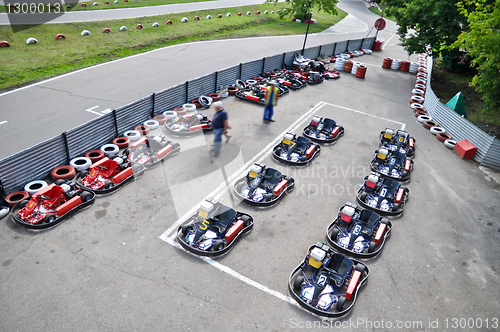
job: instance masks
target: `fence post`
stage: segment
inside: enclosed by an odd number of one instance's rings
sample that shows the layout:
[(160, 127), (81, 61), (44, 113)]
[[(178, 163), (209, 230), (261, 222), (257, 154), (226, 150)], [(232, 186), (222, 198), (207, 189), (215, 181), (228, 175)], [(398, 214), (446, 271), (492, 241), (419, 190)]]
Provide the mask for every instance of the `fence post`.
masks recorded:
[(347, 40), (346, 51), (346, 52), (349, 51), (349, 44), (350, 40)]
[(185, 91), (186, 97), (185, 97), (186, 99), (185, 103), (186, 103), (190, 102), (188, 100), (188, 95), (189, 81), (186, 81), (185, 84)]
[(241, 79), (242, 75), (241, 77), (242, 73), (242, 68), (243, 64), (241, 63), (240, 62), (239, 69), (239, 77), (237, 78)]
[(151, 114), (151, 118), (154, 118), (155, 114), (155, 99), (156, 99), (155, 97), (156, 93), (153, 93), (152, 96), (152, 105)]
[(64, 142), (65, 150), (67, 158), (67, 164), (69, 165), (71, 158), (69, 150), (68, 142), (67, 138), (67, 134), (68, 133), (64, 132), (62, 134)]
[(281, 68), (285, 69), (284, 68), (286, 55), (286, 51), (284, 54), (283, 52), (283, 56)]
[(112, 112), (113, 116), (113, 120), (115, 129), (115, 137), (119, 137), (119, 132), (117, 119), (116, 110), (113, 110)]
[(215, 93), (217, 91), (218, 83), (218, 71), (216, 71), (215, 74), (214, 90)]
[(262, 63), (262, 67), (261, 74), (263, 74), (265, 69), (266, 56), (265, 58), (264, 56)]
[(334, 44), (333, 54), (331, 55), (335, 56), (336, 47), (337, 43), (334, 43)]

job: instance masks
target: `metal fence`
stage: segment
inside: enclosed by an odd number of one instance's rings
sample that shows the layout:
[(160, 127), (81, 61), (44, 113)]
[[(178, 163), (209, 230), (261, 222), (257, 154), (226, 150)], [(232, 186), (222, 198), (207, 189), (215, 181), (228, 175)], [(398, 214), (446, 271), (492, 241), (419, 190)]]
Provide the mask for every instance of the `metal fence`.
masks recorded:
[(466, 139), (476, 146), (478, 149), (474, 157), (474, 160), (490, 168), (500, 169), (500, 140), (489, 135), (460, 115), (443, 104), (433, 91), (431, 87), (431, 82), (433, 59), (429, 55), (427, 67), (428, 71), (427, 85), (424, 104), (423, 105), (431, 117), (452, 136), (454, 140), (458, 141), (464, 139)]
[[(86, 152), (98, 148), (152, 117), (204, 95), (217, 91), (221, 86), (234, 85), (237, 79), (247, 80), (255, 77), (264, 72), (280, 68), (292, 64), (295, 53), (301, 51), (297, 50), (244, 63), (207, 75), (200, 77), (155, 93), (131, 103), (46, 141), (8, 157), (0, 161), (0, 184), (7, 193), (24, 188), (25, 184), (33, 180), (47, 178), (52, 169), (60, 165), (68, 165), (71, 159), (82, 155)], [(372, 49), (375, 37), (363, 39), (349, 40), (304, 49), (304, 57), (314, 59), (322, 54), (331, 55), (339, 54), (349, 50), (364, 48)]]

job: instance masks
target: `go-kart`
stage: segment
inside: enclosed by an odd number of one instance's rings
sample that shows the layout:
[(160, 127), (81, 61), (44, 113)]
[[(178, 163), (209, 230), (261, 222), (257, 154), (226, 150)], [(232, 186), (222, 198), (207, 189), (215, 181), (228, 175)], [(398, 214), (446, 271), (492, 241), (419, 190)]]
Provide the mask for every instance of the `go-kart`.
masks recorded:
[(367, 281), (369, 274), (369, 270), (367, 266), (358, 260), (352, 259), (334, 251), (326, 244), (318, 243), (310, 246), (304, 260), (291, 274), (288, 284), (289, 290), (292, 296), (301, 306), (310, 311), (321, 316), (332, 317), (339, 317), (348, 313), (354, 305), (359, 291), (362, 285)]
[(177, 235), (177, 240), (180, 245), (187, 250), (198, 255), (209, 256), (218, 256), (228, 252), (233, 246), (242, 236), (253, 228), (253, 217), (248, 214), (237, 211), (210, 198), (205, 200), (198, 210), (196, 214), (189, 218), (189, 220), (178, 228)]
[(356, 205), (351, 203), (347, 203), (340, 208), (336, 219), (327, 227), (327, 238), (329, 245), (338, 251), (345, 252), (350, 255), (362, 258), (368, 258), (373, 257), (379, 254), (384, 244), (392, 229), (392, 223), (387, 219), (370, 210), (360, 208)]
[[(239, 99), (248, 101), (263, 105), (265, 104), (265, 95), (266, 89), (268, 85), (266, 80), (261, 80), (251, 84), (240, 83), (240, 89), (235, 93), (235, 97)], [(277, 86), (279, 91), (278, 96), (280, 97), (289, 92), (290, 89), (284, 83), (284, 81), (280, 81)]]
[(12, 209), (11, 216), (14, 221), (21, 226), (32, 229), (43, 229), (57, 225), (73, 213), (84, 207), (88, 206), (94, 203), (95, 199), (95, 193), (83, 190), (81, 187), (71, 181), (65, 180), (57, 180), (56, 183), (50, 185), (42, 189), (32, 196), (30, 200), (24, 200), (17, 203)]
[(0, 219), (4, 217), (8, 214), (10, 210), (10, 206), (9, 202), (5, 199), (2, 193), (3, 193), (3, 189), (0, 185)]
[(399, 151), (391, 151), (384, 148), (379, 148), (381, 149), (375, 151), (375, 154), (370, 164), (371, 171), (377, 172), (387, 177), (400, 181), (405, 182), (410, 180), (412, 169), (413, 171), (413, 160), (407, 159), (405, 154)]
[(377, 173), (372, 172), (371, 174), (365, 177), (363, 185), (359, 189), (357, 193), (357, 201), (364, 207), (375, 211), (380, 214), (392, 215), (395, 216), (399, 215), (403, 212), (409, 193), (409, 189), (400, 185), (399, 181), (386, 177), (384, 177)]
[(342, 136), (344, 135), (344, 128), (337, 125), (335, 120), (326, 117), (314, 116), (309, 125), (303, 129), (304, 136), (308, 138), (317, 142), (332, 143), (338, 140)]
[(110, 158), (106, 157), (91, 165), (88, 171), (79, 172), (76, 177), (76, 181), (78, 185), (87, 190), (100, 194), (105, 194), (116, 190), (131, 180), (135, 177), (143, 174), (145, 167), (141, 164), (132, 164), (128, 161), (120, 157), (109, 156)]
[(279, 144), (273, 148), (273, 157), (279, 161), (293, 165), (302, 166), (308, 165), (321, 151), (321, 146), (318, 144), (313, 142), (308, 138), (302, 136), (296, 137), (295, 133), (287, 133)]
[(147, 168), (150, 168), (158, 165), (168, 157), (173, 156), (180, 152), (181, 145), (168, 140), (163, 136), (157, 135), (155, 136), (144, 136), (137, 141), (130, 147), (124, 150), (123, 157), (133, 164), (140, 164)]
[(415, 154), (415, 139), (410, 136), (408, 132), (402, 130), (398, 130), (395, 134), (393, 129), (387, 128), (380, 133), (380, 147), (385, 148), (391, 151), (398, 151), (405, 154), (409, 158), (413, 158)]
[(207, 116), (203, 114), (189, 114), (184, 116), (178, 115), (177, 117), (167, 120), (164, 125), (166, 132), (174, 135), (183, 136), (190, 136), (195, 134), (201, 131), (210, 131), (213, 129), (211, 124), (211, 120)]
[(234, 185), (234, 191), (237, 197), (241, 198), (244, 202), (259, 206), (267, 206), (275, 204), (283, 197), (285, 193), (289, 193), (293, 189), (295, 182), (293, 178), (285, 175), (273, 168), (266, 168), (266, 164), (255, 163), (250, 169), (249, 173), (243, 178), (237, 181)]

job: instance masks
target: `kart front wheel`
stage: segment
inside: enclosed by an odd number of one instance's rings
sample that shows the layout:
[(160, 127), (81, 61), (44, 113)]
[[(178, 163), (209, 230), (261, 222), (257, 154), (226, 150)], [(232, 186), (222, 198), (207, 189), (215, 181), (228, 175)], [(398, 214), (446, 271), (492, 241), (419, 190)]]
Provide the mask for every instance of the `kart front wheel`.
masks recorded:
[(187, 225), (183, 227), (182, 228), (182, 234), (185, 236), (187, 236), (192, 229), (193, 231), (193, 227), (191, 225)]
[(108, 180), (107, 180), (104, 186), (105, 189), (110, 189), (114, 187), (114, 183), (112, 181)]
[(360, 196), (360, 200), (363, 202), (366, 202), (367, 195), (366, 193), (362, 193)]
[(304, 281), (304, 277), (302, 276), (298, 276), (294, 281), (293, 286), (295, 290), (300, 290), (302, 286), (302, 284)]
[(63, 179), (59, 179), (54, 183), (59, 186), (60, 186), (65, 183), (66, 183), (67, 180)]
[(89, 202), (92, 198), (92, 194), (90, 192), (84, 191), (81, 195), (81, 199), (83, 203)]
[(44, 223), (51, 223), (55, 221), (56, 220), (56, 216), (52, 214), (48, 213), (44, 218)]
[(29, 201), (30, 200), (22, 200), (19, 204), (18, 206), (19, 210), (25, 207)]
[(214, 243), (213, 248), (215, 251), (219, 251), (223, 249), (224, 249), (225, 245), (225, 242), (219, 240)]
[(339, 296), (336, 306), (337, 311), (341, 311), (343, 310), (346, 299), (344, 296), (341, 296), (340, 298)]
[(375, 242), (370, 242), (368, 249), (369, 254), (370, 253), (374, 252), (374, 251), (376, 247), (376, 246)]
[(331, 239), (334, 241), (336, 241), (339, 233), (339, 229), (337, 227), (333, 228), (333, 229), (331, 233)]

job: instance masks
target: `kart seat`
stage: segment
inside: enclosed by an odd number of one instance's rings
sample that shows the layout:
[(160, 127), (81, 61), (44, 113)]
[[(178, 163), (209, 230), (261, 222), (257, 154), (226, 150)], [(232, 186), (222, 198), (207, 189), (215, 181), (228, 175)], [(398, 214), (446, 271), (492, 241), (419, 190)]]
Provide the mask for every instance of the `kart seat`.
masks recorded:
[(199, 119), (197, 115), (194, 115), (192, 116), (184, 122), (188, 126), (192, 126), (197, 124), (199, 124), (195, 122), (200, 120)]
[(403, 153), (399, 151), (393, 151), (391, 155), (391, 157), (395, 158), (396, 160), (396, 165), (403, 165), (406, 159), (406, 155)]
[(297, 139), (297, 144), (295, 148), (297, 150), (301, 152), (299, 153), (305, 153), (311, 141), (310, 139), (302, 136), (299, 136)]
[(396, 195), (397, 191), (399, 188), (399, 182), (393, 179), (389, 178), (385, 178), (383, 181), (381, 188), (386, 188), (387, 190), (386, 198), (394, 198)]
[(277, 182), (281, 177), (282, 173), (272, 168), (267, 168), (265, 172), (264, 177), (261, 183), (261, 187), (262, 187), (267, 190), (272, 190)]
[(335, 285), (339, 288), (342, 286), (347, 275), (353, 266), (353, 261), (346, 257), (342, 255), (338, 254), (334, 254), (325, 268), (328, 272), (330, 279), (334, 281)]
[(213, 227), (220, 233), (224, 233), (226, 230), (231, 221), (235, 218), (237, 214), (235, 210), (230, 208), (226, 206), (221, 205), (216, 209), (218, 210), (214, 213), (214, 217), (212, 219), (213, 223)]
[(336, 121), (332, 119), (328, 118), (325, 118), (323, 121), (324, 125), (323, 130), (327, 132), (327, 133), (331, 133), (335, 127), (336, 125)]
[(362, 210), (361, 214), (359, 215), (358, 222), (362, 223), (363, 228), (361, 232), (367, 236), (371, 236), (374, 229), (380, 217), (378, 214), (372, 211), (368, 210), (364, 209), (366, 210)]

